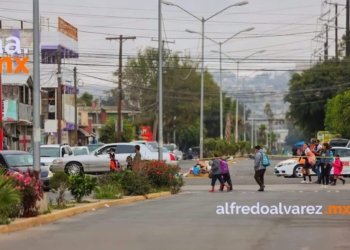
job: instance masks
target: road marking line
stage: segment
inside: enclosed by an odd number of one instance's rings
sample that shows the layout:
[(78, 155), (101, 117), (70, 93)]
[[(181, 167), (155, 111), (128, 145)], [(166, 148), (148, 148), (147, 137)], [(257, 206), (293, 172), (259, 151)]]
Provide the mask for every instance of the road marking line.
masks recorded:
[(339, 193), (339, 190), (335, 191), (338, 193)]
[(330, 193), (332, 191), (327, 191), (327, 193)]
[(301, 193), (304, 191), (299, 191)]
[(319, 191), (313, 191), (317, 193)]

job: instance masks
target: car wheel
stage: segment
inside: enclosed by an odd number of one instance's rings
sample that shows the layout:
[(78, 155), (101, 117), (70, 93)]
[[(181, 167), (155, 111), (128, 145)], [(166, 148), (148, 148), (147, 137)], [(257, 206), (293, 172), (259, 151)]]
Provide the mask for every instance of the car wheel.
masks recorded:
[(76, 162), (71, 162), (73, 163), (70, 163), (66, 166), (65, 171), (68, 175), (78, 175), (82, 173), (83, 172), (83, 168), (81, 164)]
[(294, 167), (293, 173), (293, 177), (295, 177), (299, 178), (303, 177), (302, 170), (302, 165), (298, 165)]

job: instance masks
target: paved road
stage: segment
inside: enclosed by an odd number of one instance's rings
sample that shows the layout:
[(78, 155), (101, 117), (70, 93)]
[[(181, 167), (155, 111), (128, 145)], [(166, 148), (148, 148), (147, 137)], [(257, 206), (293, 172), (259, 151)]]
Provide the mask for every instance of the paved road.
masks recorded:
[[(315, 184), (299, 185), (300, 179), (292, 179), (278, 178), (271, 175), (271, 168), (268, 171), (266, 192), (256, 192), (257, 186), (252, 179), (251, 162), (246, 161), (231, 167), (231, 172), (236, 178), (233, 192), (229, 193), (225, 192), (207, 193), (209, 179), (202, 179), (203, 183), (197, 183), (185, 186), (182, 194), (176, 196), (112, 207), (90, 212), (24, 231), (0, 236), (0, 250), (22, 249), (31, 250), (43, 249), (48, 247), (52, 250), (71, 250), (75, 249), (94, 250), (98, 249), (151, 250), (165, 249), (172, 250), (184, 249), (195, 250), (231, 249), (248, 250), (312, 250), (349, 249), (350, 244), (349, 231), (349, 215), (319, 215), (303, 214), (297, 215), (289, 214), (273, 215), (233, 214), (217, 215), (217, 207), (234, 202), (238, 205), (254, 206), (259, 202), (261, 206), (278, 206), (281, 201), (284, 206), (316, 206), (323, 205), (322, 212), (329, 205), (350, 205), (349, 191), (350, 185), (331, 187), (327, 190), (321, 189)], [(187, 184), (191, 181), (186, 179)]]

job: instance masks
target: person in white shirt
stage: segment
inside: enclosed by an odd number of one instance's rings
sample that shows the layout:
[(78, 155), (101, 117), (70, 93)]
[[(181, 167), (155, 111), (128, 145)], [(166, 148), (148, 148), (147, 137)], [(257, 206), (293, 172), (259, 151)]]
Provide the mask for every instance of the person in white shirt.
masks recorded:
[(319, 140), (316, 140), (314, 144), (314, 149), (311, 151), (315, 154), (316, 158), (316, 163), (313, 167), (312, 165), (312, 171), (316, 173), (318, 178), (318, 180), (314, 183), (321, 184), (321, 172), (319, 167), (321, 162), (321, 158), (320, 158), (322, 151), (322, 145), (320, 145)]
[[(303, 177), (304, 180), (300, 183), (312, 183), (311, 175), (310, 174), (310, 170), (312, 166), (311, 165), (308, 160), (308, 155), (309, 157), (312, 153), (307, 143), (304, 143), (303, 148), (302, 155), (305, 160), (305, 161), (304, 165), (302, 169)], [(309, 178), (309, 181), (306, 181), (306, 176), (310, 177)]]

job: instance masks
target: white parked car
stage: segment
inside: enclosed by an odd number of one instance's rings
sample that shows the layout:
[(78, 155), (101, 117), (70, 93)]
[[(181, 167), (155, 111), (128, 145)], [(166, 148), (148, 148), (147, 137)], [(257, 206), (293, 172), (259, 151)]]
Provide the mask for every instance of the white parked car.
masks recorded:
[[(275, 175), (279, 177), (283, 176), (286, 177), (303, 177), (302, 173), (302, 169), (303, 165), (299, 162), (299, 158), (294, 158), (296, 159), (290, 159), (279, 162), (275, 167), (274, 170)], [(346, 176), (350, 176), (350, 148), (344, 147), (333, 147), (332, 150), (334, 156), (339, 155), (341, 160), (343, 163), (343, 168), (342, 175)], [(316, 175), (312, 170), (311, 172), (312, 175)], [(333, 168), (330, 173), (333, 174)]]
[[(110, 171), (110, 163), (109, 152), (111, 148), (116, 149), (116, 158), (123, 167), (127, 167), (126, 158), (131, 155), (132, 157), (135, 155), (134, 150), (136, 143), (113, 143), (111, 144), (105, 144), (100, 148), (92, 152), (88, 155), (73, 156), (62, 158), (58, 158), (54, 160), (50, 168), (52, 172), (63, 171), (70, 175), (74, 175), (82, 172), (89, 173), (102, 173)], [(140, 146), (140, 151), (142, 160), (158, 160), (158, 152), (153, 151), (143, 144), (136, 144)], [(178, 166), (179, 163), (176, 160), (174, 155), (170, 153), (163, 153), (163, 159), (169, 164)]]

